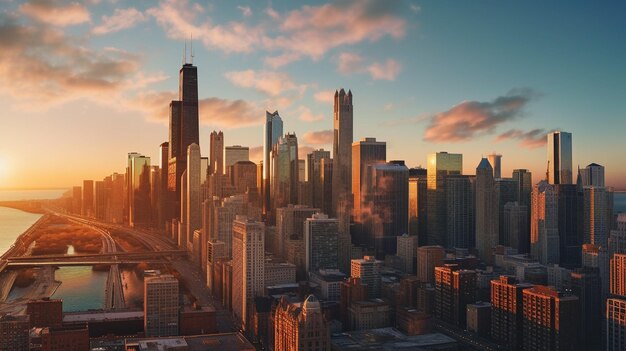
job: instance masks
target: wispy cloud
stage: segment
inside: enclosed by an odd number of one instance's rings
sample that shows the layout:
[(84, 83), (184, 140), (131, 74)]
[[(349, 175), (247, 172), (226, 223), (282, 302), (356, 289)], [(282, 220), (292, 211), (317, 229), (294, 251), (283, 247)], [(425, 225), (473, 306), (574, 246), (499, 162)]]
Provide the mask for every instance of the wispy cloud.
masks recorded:
[(278, 96), (288, 91), (297, 90), (300, 94), (306, 89), (306, 85), (296, 85), (288, 74), (280, 72), (246, 70), (244, 71), (237, 71), (227, 72), (223, 75), (235, 85), (244, 88), (252, 88), (269, 96)]
[(299, 119), (306, 122), (314, 122), (324, 120), (324, 115), (322, 114), (314, 114), (308, 107), (304, 106), (299, 106), (298, 111), (299, 115)]
[(357, 73), (367, 73), (375, 80), (387, 80), (394, 81), (400, 72), (402, 67), (400, 63), (393, 59), (388, 59), (383, 63), (377, 62), (373, 62), (369, 64), (365, 64), (365, 59), (361, 56), (357, 54), (348, 52), (344, 52), (339, 55), (337, 61), (337, 71), (344, 75), (349, 75)]
[(33, 19), (47, 24), (61, 27), (80, 24), (90, 21), (90, 14), (87, 8), (82, 4), (75, 2), (66, 2), (58, 0), (30, 0), (19, 6), (19, 11)]
[(333, 130), (322, 130), (320, 131), (306, 132), (302, 137), (302, 141), (308, 144), (319, 145), (323, 145), (332, 144), (333, 140)]
[(116, 32), (133, 27), (138, 23), (143, 22), (147, 20), (146, 16), (141, 12), (134, 8), (127, 8), (125, 9), (115, 9), (114, 14), (110, 16), (102, 16), (101, 23), (92, 30), (93, 33), (99, 35)]
[(501, 134), (496, 138), (496, 142), (506, 141), (512, 139), (518, 140), (520, 141), (519, 145), (527, 148), (532, 149), (542, 147), (547, 143), (547, 134), (551, 132), (543, 129), (534, 129), (529, 131), (525, 131), (517, 129), (511, 129)]
[(314, 94), (314, 96), (315, 100), (322, 103), (333, 104), (334, 100), (334, 90), (325, 90), (323, 91), (319, 91)]
[(250, 7), (248, 6), (237, 6), (237, 9), (240, 10), (243, 16), (248, 17), (252, 15), (252, 11)]
[(424, 140), (432, 142), (456, 142), (465, 141), (480, 135), (493, 133), (497, 126), (516, 119), (523, 115), (523, 109), (528, 102), (532, 99), (534, 95), (532, 91), (527, 90), (515, 90), (504, 96), (498, 97), (492, 101), (488, 102), (470, 101), (465, 101), (446, 111), (438, 113), (431, 117), (430, 122), (424, 134)]
[(388, 59), (385, 63), (374, 63), (368, 66), (367, 69), (371, 76), (375, 80), (386, 80), (391, 81), (395, 80), (399, 73), (401, 69), (401, 65), (397, 61), (392, 59)]

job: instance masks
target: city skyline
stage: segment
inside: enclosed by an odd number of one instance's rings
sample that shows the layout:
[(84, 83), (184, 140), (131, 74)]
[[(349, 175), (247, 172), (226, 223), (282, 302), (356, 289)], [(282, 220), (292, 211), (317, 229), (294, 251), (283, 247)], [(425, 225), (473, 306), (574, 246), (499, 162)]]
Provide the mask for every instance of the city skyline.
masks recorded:
[[(186, 41), (188, 61), (198, 66), (201, 154), (209, 155), (209, 135), (212, 130), (224, 130), (224, 146), (241, 145), (250, 147), (250, 159), (257, 163), (262, 157), (264, 111), (278, 110), (284, 121), (284, 132), (297, 132), (301, 159), (314, 148), (332, 149), (332, 93), (341, 86), (354, 92), (354, 141), (370, 136), (387, 143), (389, 160), (403, 159), (409, 167), (426, 166), (426, 155), (440, 151), (464, 154), (463, 174), (472, 174), (481, 157), (495, 151), (502, 155), (502, 175), (508, 178), (514, 168), (527, 168), (535, 174), (534, 183), (542, 179), (546, 168), (545, 133), (557, 129), (572, 133), (573, 169), (595, 163), (606, 166), (606, 185), (626, 190), (626, 167), (613, 147), (620, 144), (620, 132), (626, 124), (618, 97), (623, 94), (626, 73), (620, 69), (626, 53), (619, 45), (626, 34), (619, 29), (619, 11), (576, 2), (563, 9), (554, 4), (541, 4), (541, 8), (527, 4), (482, 4), (488, 23), (475, 24), (480, 11), (463, 11), (465, 4), (427, 3), (404, 1), (383, 5), (375, 1), (343, 1), (296, 6), (286, 2), (261, 3), (214, 3), (204, 6), (184, 0), (142, 4), (123, 2), (94, 1), (81, 4), (58, 1), (14, 1), (0, 11), (0, 67), (3, 83), (0, 100), (6, 108), (0, 138), (0, 188), (67, 188), (86, 179), (100, 179), (113, 171), (123, 172), (127, 152), (136, 151), (158, 162), (159, 145), (167, 139), (168, 101), (176, 99), (177, 76), (171, 73), (180, 67)], [(549, 18), (558, 12), (562, 16), (557, 27)], [(444, 16), (452, 17), (451, 25), (442, 27)], [(193, 35), (193, 58), (189, 39)]]

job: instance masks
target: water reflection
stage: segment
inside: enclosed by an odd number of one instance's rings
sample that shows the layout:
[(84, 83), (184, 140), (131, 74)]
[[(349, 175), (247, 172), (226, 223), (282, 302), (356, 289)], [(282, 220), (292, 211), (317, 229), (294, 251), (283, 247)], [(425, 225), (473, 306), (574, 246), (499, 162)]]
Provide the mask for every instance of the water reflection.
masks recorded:
[(53, 295), (52, 298), (59, 298), (63, 299), (63, 312), (84, 311), (91, 309), (99, 309), (103, 308), (104, 294), (108, 272), (104, 271), (93, 271), (91, 266), (74, 266), (70, 267), (62, 267), (55, 271), (55, 280), (63, 282)]

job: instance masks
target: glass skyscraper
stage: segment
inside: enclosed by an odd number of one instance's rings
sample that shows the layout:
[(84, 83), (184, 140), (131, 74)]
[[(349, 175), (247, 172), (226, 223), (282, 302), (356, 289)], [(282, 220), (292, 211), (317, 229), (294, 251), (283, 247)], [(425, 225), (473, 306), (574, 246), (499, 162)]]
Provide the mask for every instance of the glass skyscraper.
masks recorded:
[(549, 163), (548, 166), (548, 182), (551, 184), (573, 184), (572, 167), (572, 133), (557, 131), (547, 135), (547, 158)]

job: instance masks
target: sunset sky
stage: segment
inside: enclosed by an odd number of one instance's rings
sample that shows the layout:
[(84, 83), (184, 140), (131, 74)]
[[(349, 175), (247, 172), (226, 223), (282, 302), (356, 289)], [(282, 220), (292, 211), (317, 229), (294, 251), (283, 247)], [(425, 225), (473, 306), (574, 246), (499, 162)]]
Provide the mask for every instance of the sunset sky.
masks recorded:
[(426, 165), (426, 154), (439, 151), (463, 153), (465, 173), (473, 175), (481, 157), (495, 151), (503, 155), (503, 174), (509, 177), (513, 168), (530, 168), (535, 183), (544, 177), (546, 167), (545, 132), (558, 129), (573, 133), (574, 167), (596, 162), (606, 167), (607, 185), (626, 190), (626, 3), (615, 1), (599, 2), (585, 1), (380, 1), (362, 0), (326, 2), (280, 1), (144, 1), (104, 0), (78, 1), (46, 0), (16, 1), (0, 1), (0, 188), (70, 187), (86, 179), (100, 179), (114, 172), (123, 172), (127, 152), (136, 151), (157, 159), (159, 143), (168, 140), (167, 111), (169, 101), (176, 98), (185, 40), (193, 35), (194, 65), (198, 65), (202, 154), (208, 155), (209, 132), (223, 129), (226, 145), (249, 145), (253, 162), (259, 162), (264, 110), (278, 110), (284, 121), (285, 131), (296, 132), (300, 145), (300, 159), (312, 148), (332, 149), (332, 93), (338, 88), (351, 89), (354, 95), (354, 140), (369, 136), (388, 142), (387, 159), (404, 159), (408, 166)]

